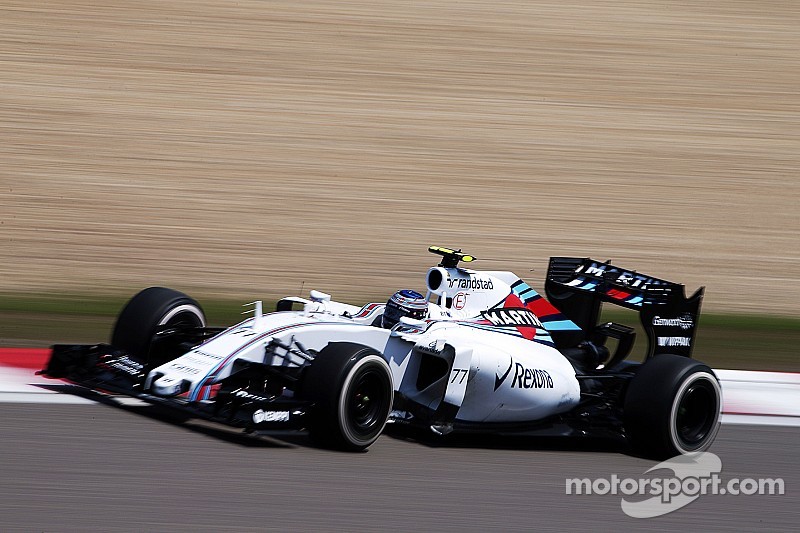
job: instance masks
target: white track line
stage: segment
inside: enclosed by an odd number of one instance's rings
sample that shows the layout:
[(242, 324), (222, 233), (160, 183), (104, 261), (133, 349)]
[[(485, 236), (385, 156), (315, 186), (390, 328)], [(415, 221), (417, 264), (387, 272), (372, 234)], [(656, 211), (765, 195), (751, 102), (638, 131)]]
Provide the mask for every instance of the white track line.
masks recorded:
[(52, 387), (61, 383), (60, 381), (52, 380), (38, 376), (31, 370), (0, 366), (0, 403), (29, 403), (52, 404), (92, 404), (96, 402), (70, 394), (63, 394), (37, 385)]
[[(31, 370), (0, 366), (0, 403), (26, 403), (45, 404), (86, 405), (97, 404), (94, 400), (59, 391), (58, 387), (68, 387), (63, 382), (38, 376)], [(114, 396), (115, 402), (128, 406), (148, 405), (147, 403), (136, 398)]]
[(46, 391), (44, 392), (0, 392), (0, 403), (23, 403), (44, 404), (83, 405), (93, 404), (97, 403), (91, 400), (68, 394), (63, 394)]
[(800, 427), (800, 418), (796, 417), (789, 417), (762, 415), (732, 414), (723, 413), (721, 423), (729, 425), (746, 425), (769, 426)]
[(724, 423), (756, 423), (760, 425), (790, 426), (795, 427), (800, 426), (800, 374), (791, 373), (726, 370), (715, 370), (722, 384), (723, 392), (723, 409), (729, 420), (722, 419)]

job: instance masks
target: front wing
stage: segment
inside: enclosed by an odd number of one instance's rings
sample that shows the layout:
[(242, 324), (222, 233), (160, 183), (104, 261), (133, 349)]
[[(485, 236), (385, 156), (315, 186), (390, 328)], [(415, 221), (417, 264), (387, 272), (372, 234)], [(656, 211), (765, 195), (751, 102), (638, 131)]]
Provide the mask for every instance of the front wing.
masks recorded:
[[(223, 380), (216, 386), (216, 395), (213, 399), (190, 403), (184, 396), (165, 397), (153, 395), (142, 389), (147, 373), (146, 366), (108, 344), (93, 345), (55, 345), (50, 359), (41, 374), (51, 378), (59, 378), (101, 393), (134, 397), (154, 405), (163, 406), (196, 417), (243, 429), (248, 432), (305, 429), (314, 404), (284, 394), (286, 386), (298, 383), (301, 377), (299, 368), (274, 367), (267, 365), (242, 361), (237, 363), (230, 377)], [(271, 390), (263, 390), (268, 374), (273, 385)]]

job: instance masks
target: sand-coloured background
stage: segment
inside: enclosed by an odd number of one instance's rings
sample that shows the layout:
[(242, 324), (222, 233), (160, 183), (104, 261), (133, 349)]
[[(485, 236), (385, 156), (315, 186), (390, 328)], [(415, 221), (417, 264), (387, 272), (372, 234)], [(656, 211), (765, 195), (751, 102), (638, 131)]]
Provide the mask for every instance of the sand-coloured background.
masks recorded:
[(539, 288), (549, 255), (589, 255), (707, 290), (706, 309), (800, 315), (800, 7), (793, 1), (624, 2), (446, 1), (109, 1), (101, 2), (7, 0), (0, 7), (0, 293), (128, 293), (150, 284), (174, 286), (198, 295), (273, 298), (313, 287), (356, 299), (384, 295), (399, 287), (422, 288), (424, 270), (436, 261), (424, 251), (428, 244), (459, 246), (480, 257), (500, 259), (477, 267), (514, 270)]

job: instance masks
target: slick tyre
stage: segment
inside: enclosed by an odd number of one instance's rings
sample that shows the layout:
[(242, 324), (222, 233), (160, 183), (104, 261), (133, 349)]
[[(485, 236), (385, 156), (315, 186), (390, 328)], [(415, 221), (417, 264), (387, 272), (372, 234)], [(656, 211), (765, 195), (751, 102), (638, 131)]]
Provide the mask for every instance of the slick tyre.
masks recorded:
[(128, 302), (118, 317), (112, 333), (111, 344), (133, 356), (143, 363), (149, 363), (150, 348), (154, 337), (159, 331), (172, 327), (205, 327), (206, 321), (202, 308), (195, 300), (176, 290), (160, 287), (151, 287), (141, 291)]
[(362, 451), (371, 445), (382, 433), (391, 409), (393, 397), (393, 385), (391, 371), (380, 353), (372, 348), (350, 342), (333, 342), (321, 350), (306, 372), (303, 387), (303, 396), (315, 403), (309, 430), (312, 440), (320, 446), (347, 451)]
[(633, 449), (638, 454), (655, 459), (663, 459), (682, 454), (705, 451), (710, 447), (719, 429), (722, 401), (720, 384), (713, 372), (707, 365), (682, 356), (663, 354), (646, 361), (629, 384), (624, 401), (624, 422), (626, 434)]

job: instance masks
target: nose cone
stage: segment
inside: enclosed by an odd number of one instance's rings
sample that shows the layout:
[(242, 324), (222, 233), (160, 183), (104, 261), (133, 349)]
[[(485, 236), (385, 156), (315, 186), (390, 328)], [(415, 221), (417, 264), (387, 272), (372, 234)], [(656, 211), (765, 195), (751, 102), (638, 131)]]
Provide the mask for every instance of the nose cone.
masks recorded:
[(168, 397), (171, 396), (175, 396), (189, 390), (189, 383), (183, 379), (169, 376), (162, 376), (153, 383), (151, 387), (151, 392), (156, 395)]

